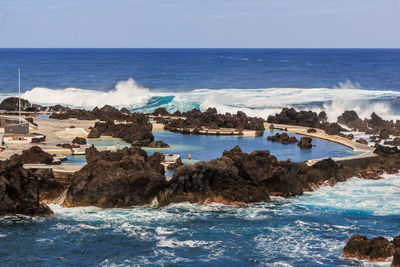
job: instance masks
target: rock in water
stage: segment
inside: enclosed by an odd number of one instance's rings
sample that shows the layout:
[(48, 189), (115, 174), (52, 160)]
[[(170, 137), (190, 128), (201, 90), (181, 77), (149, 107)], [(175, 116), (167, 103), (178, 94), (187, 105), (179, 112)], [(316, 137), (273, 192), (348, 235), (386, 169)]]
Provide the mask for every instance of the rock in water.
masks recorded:
[(308, 137), (302, 137), (298, 143), (297, 145), (301, 148), (304, 149), (308, 149), (312, 148), (312, 138)]
[(298, 142), (297, 138), (293, 136), (289, 136), (287, 133), (283, 133), (281, 134), (277, 133), (273, 136), (268, 136), (267, 139), (268, 140), (275, 142), (279, 142), (283, 144), (290, 144)]
[(390, 257), (394, 254), (394, 245), (385, 238), (383, 237), (378, 237), (372, 238), (368, 240), (367, 237), (359, 235), (353, 235), (348, 242), (343, 250), (343, 256), (350, 258), (364, 259), (372, 261), (384, 261)]
[(169, 148), (170, 146), (164, 142), (160, 140), (158, 141), (154, 141), (149, 144), (148, 147), (155, 148)]
[(111, 208), (132, 206), (149, 204), (166, 185), (165, 176), (160, 173), (163, 169), (160, 162), (162, 157), (158, 157), (160, 160), (154, 160), (138, 147), (126, 148), (113, 153), (108, 151), (99, 152), (92, 146), (86, 150), (87, 165), (79, 171), (75, 173), (72, 183), (68, 189), (66, 198), (62, 206), (70, 207), (83, 206), (96, 206), (102, 208)]

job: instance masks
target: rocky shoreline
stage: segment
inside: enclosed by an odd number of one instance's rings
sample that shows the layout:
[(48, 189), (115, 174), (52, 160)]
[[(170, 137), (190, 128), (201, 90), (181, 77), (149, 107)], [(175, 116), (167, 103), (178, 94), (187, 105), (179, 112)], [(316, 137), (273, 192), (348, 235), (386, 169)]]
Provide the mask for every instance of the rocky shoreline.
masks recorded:
[(356, 258), (360, 260), (366, 260), (374, 262), (382, 262), (387, 260), (391, 257), (393, 257), (391, 264), (391, 267), (400, 267), (400, 236), (395, 237), (392, 241), (390, 241), (384, 237), (380, 236), (369, 239), (365, 236), (359, 235), (353, 235), (348, 241), (346, 245), (343, 250), (343, 256), (347, 258)]
[[(51, 164), (53, 156), (44, 152), (38, 147), (32, 147), (21, 154), (12, 156), (9, 160), (0, 161), (0, 214), (52, 215), (52, 210), (44, 203), (53, 203), (56, 199), (65, 207), (92, 206), (103, 208), (115, 208), (156, 204), (159, 208), (175, 203), (187, 202), (201, 204), (216, 203), (245, 206), (252, 203), (269, 201), (272, 196), (291, 197), (315, 190), (321, 186), (332, 186), (339, 182), (343, 182), (353, 177), (368, 179), (379, 179), (383, 173), (394, 174), (400, 170), (400, 152), (396, 146), (400, 144), (400, 122), (385, 121), (373, 112), (370, 119), (361, 120), (355, 111), (346, 111), (337, 118), (337, 123), (329, 123), (324, 112), (318, 114), (311, 111), (297, 111), (291, 108), (282, 109), (281, 113), (268, 117), (267, 123), (286, 124), (309, 127), (310, 134), (322, 128), (326, 133), (353, 139), (353, 135), (344, 134), (349, 130), (363, 132), (373, 135), (371, 140), (375, 142), (375, 157), (349, 159), (344, 161), (335, 161), (331, 159), (324, 159), (309, 167), (305, 162), (278, 161), (268, 150), (245, 153), (237, 146), (228, 151), (224, 151), (221, 157), (207, 162), (202, 162), (181, 166), (176, 168), (171, 179), (166, 179), (162, 164), (163, 155), (157, 152), (150, 156), (139, 147), (146, 146), (159, 148), (168, 147), (163, 141), (154, 141), (149, 115), (132, 112), (126, 109), (119, 110), (111, 106), (97, 107), (91, 111), (56, 106), (45, 109), (55, 111), (50, 117), (61, 120), (72, 118), (83, 120), (98, 120), (90, 130), (88, 138), (97, 138), (104, 135), (120, 138), (134, 146), (113, 152), (99, 151), (94, 147), (86, 149), (87, 166), (62, 180), (56, 178), (51, 169), (26, 170), (22, 166), (26, 163), (36, 163)], [(194, 134), (201, 134), (200, 129), (211, 129), (230, 128), (240, 132), (246, 129), (256, 131), (259, 136), (264, 130), (264, 119), (249, 117), (241, 111), (236, 114), (219, 114), (216, 109), (210, 108), (204, 112), (198, 110), (170, 113), (163, 108), (158, 108), (152, 115), (170, 131)], [(369, 239), (356, 235), (351, 237), (343, 252), (343, 256), (374, 261), (382, 261), (394, 255), (392, 266), (400, 266), (400, 248), (397, 236), (392, 242), (382, 237)], [(283, 133), (267, 138), (285, 144), (297, 143), (302, 148), (312, 148), (311, 137), (302, 137), (300, 141)], [(46, 108), (23, 101), (24, 111), (40, 111)], [(15, 110), (16, 99), (9, 99), (0, 104), (4, 109)], [(83, 144), (85, 140), (77, 138), (72, 143)], [(356, 142), (368, 144), (365, 139), (360, 138)], [(381, 143), (392, 147), (382, 146)]]

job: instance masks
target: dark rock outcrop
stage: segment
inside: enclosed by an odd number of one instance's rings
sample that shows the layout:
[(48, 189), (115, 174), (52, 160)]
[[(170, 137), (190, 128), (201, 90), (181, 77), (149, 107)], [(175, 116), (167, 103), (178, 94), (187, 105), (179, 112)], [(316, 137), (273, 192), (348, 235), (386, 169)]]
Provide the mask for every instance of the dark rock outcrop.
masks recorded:
[(0, 215), (9, 214), (40, 215), (52, 215), (53, 213), (47, 205), (39, 201), (39, 188), (38, 177), (31, 171), (23, 168), (23, 162), (21, 156), (15, 155), (10, 160), (0, 161)]
[(148, 147), (155, 148), (166, 148), (170, 147), (169, 145), (164, 142), (160, 140), (158, 141), (154, 141), (149, 144)]
[(317, 113), (310, 111), (301, 111), (297, 112), (295, 109), (291, 108), (283, 108), (281, 112), (282, 113), (277, 114), (273, 117), (272, 115), (268, 117), (267, 122), (271, 123), (282, 124), (296, 125), (308, 127), (318, 127), (320, 124), (320, 119), (317, 114)]
[(297, 145), (301, 148), (304, 149), (308, 149), (312, 148), (312, 138), (308, 137), (302, 137), (298, 143)]
[(363, 259), (371, 261), (384, 261), (393, 255), (395, 251), (394, 245), (384, 237), (377, 237), (369, 239), (365, 236), (357, 235), (353, 235), (349, 240), (343, 250), (343, 256), (345, 257), (352, 258)]
[(337, 135), (341, 136), (343, 131), (344, 133), (346, 130), (337, 123), (328, 123), (322, 128), (325, 130), (326, 134), (333, 135)]
[(101, 123), (103, 122), (96, 122), (94, 127), (91, 130), (87, 138), (98, 138), (103, 135), (107, 136), (111, 136), (115, 138), (120, 138), (129, 143), (136, 146), (147, 146), (154, 141), (154, 137), (151, 131), (152, 130), (152, 126), (148, 121), (140, 123), (136, 123), (116, 124), (111, 121)]
[(33, 146), (27, 150), (22, 151), (22, 155), (15, 155), (10, 158), (10, 160), (19, 160), (24, 164), (51, 164), (53, 161), (53, 156), (50, 154), (43, 151), (40, 147), (36, 146)]
[(400, 267), (400, 248), (397, 248), (394, 253), (392, 263), (391, 262), (391, 267)]
[(75, 137), (72, 142), (72, 144), (84, 145), (88, 143), (87, 142), (86, 138), (76, 137)]
[(235, 114), (225, 113), (227, 114), (219, 114), (215, 108), (210, 108), (203, 112), (197, 109), (184, 113), (180, 113), (180, 116), (186, 117), (186, 119), (182, 119), (172, 120), (166, 122), (165, 129), (174, 132), (182, 132), (196, 134), (200, 133), (197, 131), (190, 132), (189, 130), (185, 131), (179, 130), (177, 129), (184, 129), (204, 127), (211, 129), (227, 128), (238, 129), (242, 129), (254, 130), (260, 132), (257, 134), (262, 135), (264, 128), (264, 124), (261, 118), (248, 117), (244, 112), (239, 111)]
[(338, 123), (345, 125), (348, 127), (352, 129), (361, 131), (366, 132), (368, 129), (367, 123), (360, 119), (358, 115), (355, 111), (351, 110), (352, 111), (345, 111), (342, 115), (337, 118)]
[(268, 140), (275, 142), (279, 142), (283, 144), (288, 144), (297, 143), (298, 141), (296, 137), (292, 136), (290, 136), (286, 133), (281, 133), (283, 134), (277, 133), (273, 136), (268, 136), (267, 139)]
[(368, 145), (368, 141), (363, 138), (360, 138), (355, 141), (361, 144)]
[(46, 138), (46, 136), (42, 135), (44, 136), (38, 137), (34, 137), (31, 139), (31, 143), (37, 143), (44, 142)]
[(399, 146), (400, 146), (400, 137), (395, 137), (393, 140), (389, 141), (384, 141), (384, 145)]
[(149, 204), (165, 186), (165, 177), (159, 172), (161, 163), (150, 159), (144, 151), (137, 147), (125, 148), (114, 153), (106, 151), (102, 152), (97, 151), (94, 147), (86, 149), (87, 165), (74, 174), (73, 182), (69, 187), (63, 205), (67, 207), (84, 206), (95, 206), (103, 208), (128, 207), (129, 206)]
[[(0, 110), (14, 111), (18, 111), (19, 109), (19, 101), (18, 97), (11, 97), (4, 99), (0, 104)], [(39, 106), (41, 105), (31, 104), (28, 100), (22, 99), (21, 100), (21, 111), (28, 111), (35, 112), (43, 110), (43, 107)]]
[(152, 114), (156, 116), (166, 116), (170, 115), (168, 111), (163, 107), (160, 107), (155, 110), (154, 111)]

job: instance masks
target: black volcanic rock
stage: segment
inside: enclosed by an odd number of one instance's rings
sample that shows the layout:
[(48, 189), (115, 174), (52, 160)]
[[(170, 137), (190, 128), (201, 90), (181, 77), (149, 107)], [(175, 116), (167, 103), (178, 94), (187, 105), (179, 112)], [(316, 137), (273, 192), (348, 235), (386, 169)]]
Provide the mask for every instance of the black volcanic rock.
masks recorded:
[(164, 142), (160, 140), (158, 141), (154, 141), (149, 144), (148, 147), (157, 148), (166, 148), (170, 147), (169, 145)]
[(160, 107), (155, 110), (154, 111), (152, 114), (156, 116), (162, 115), (160, 116), (166, 116), (170, 115), (168, 111), (163, 107)]
[[(166, 122), (165, 129), (173, 132), (183, 132), (177, 129), (184, 129), (205, 127), (210, 129), (227, 128), (238, 129), (238, 128), (258, 131), (262, 134), (264, 130), (264, 121), (260, 118), (249, 117), (243, 112), (239, 111), (235, 114), (225, 113), (227, 114), (219, 114), (215, 108), (210, 108), (203, 112), (197, 109), (194, 109), (188, 112), (182, 113), (179, 115), (186, 117), (186, 119), (182, 119), (172, 120)], [(200, 134), (196, 131), (191, 134)], [(185, 133), (190, 133), (190, 131), (186, 130)]]
[(268, 123), (283, 124), (296, 125), (308, 127), (318, 127), (320, 124), (320, 119), (317, 114), (317, 113), (310, 111), (301, 111), (297, 112), (295, 109), (291, 108), (283, 108), (281, 112), (282, 113), (277, 114), (274, 116), (269, 116), (267, 120)]
[(40, 215), (52, 215), (53, 213), (47, 205), (39, 201), (39, 188), (38, 177), (34, 175), (32, 171), (24, 169), (21, 156), (15, 155), (10, 160), (0, 161), (0, 215), (9, 214)]
[(350, 128), (365, 132), (369, 129), (368, 128), (367, 123), (361, 120), (358, 115), (355, 111), (351, 110), (352, 111), (346, 111), (340, 116), (337, 118), (338, 123), (345, 125)]
[(312, 138), (308, 137), (302, 137), (298, 143), (297, 145), (301, 148), (304, 149), (308, 149), (312, 148)]
[(385, 141), (384, 144), (385, 145), (400, 146), (400, 137), (396, 137), (391, 141)]
[(66, 112), (58, 113), (52, 113), (49, 118), (62, 120), (72, 118), (76, 118), (80, 120), (94, 120), (96, 119), (95, 115), (91, 112), (87, 110), (81, 109), (73, 109), (67, 108)]
[(341, 131), (342, 132), (348, 131), (342, 127), (337, 123), (328, 123), (330, 124), (326, 124), (323, 128), (325, 130), (326, 134), (333, 135), (342, 135)]
[(27, 150), (22, 151), (22, 155), (14, 155), (9, 159), (12, 160), (19, 160), (24, 164), (51, 164), (53, 161), (53, 157), (52, 155), (48, 153), (43, 151), (40, 147), (36, 146), (33, 146)]
[(298, 141), (296, 137), (292, 136), (290, 136), (286, 133), (281, 133), (283, 134), (277, 133), (273, 136), (268, 136), (267, 139), (268, 140), (275, 142), (279, 142), (283, 144), (288, 144), (297, 143)]
[(72, 141), (72, 144), (84, 145), (88, 143), (87, 142), (86, 138), (79, 137), (75, 137)]
[[(14, 111), (18, 111), (19, 109), (19, 98), (17, 97), (11, 97), (4, 99), (0, 104), (0, 110)], [(21, 100), (21, 111), (33, 111), (33, 112), (42, 110), (42, 107), (38, 105), (33, 104), (33, 106), (28, 100), (22, 99)]]
[(79, 171), (74, 174), (73, 183), (69, 186), (63, 206), (69, 207), (82, 206), (95, 206), (103, 208), (128, 207), (130, 206), (150, 204), (151, 202), (165, 186), (165, 177), (159, 173), (161, 162), (152, 162), (152, 164), (157, 163), (159, 167), (155, 168), (150, 163), (146, 153), (139, 148), (125, 148), (114, 153), (108, 152), (99, 152), (93, 147), (86, 149), (86, 156), (88, 164)]
[(363, 138), (360, 138), (356, 140), (356, 142), (361, 144), (368, 145), (368, 141)]
[(321, 111), (318, 115), (318, 118), (320, 122), (326, 122), (328, 118), (327, 119), (327, 115), (325, 111)]
[(147, 146), (155, 139), (151, 131), (153, 126), (147, 121), (144, 123), (136, 123), (118, 124), (114, 124), (114, 122), (109, 121), (104, 123), (100, 122), (96, 122), (94, 127), (91, 130), (87, 138), (98, 138), (103, 135), (110, 136), (117, 138), (121, 138), (125, 141), (133, 145), (140, 146)]
[(372, 261), (384, 261), (389, 257), (393, 256), (395, 250), (393, 244), (383, 237), (378, 237), (372, 238), (368, 240), (367, 237), (359, 235), (353, 235), (349, 240), (343, 250), (343, 256), (350, 258), (364, 259)]

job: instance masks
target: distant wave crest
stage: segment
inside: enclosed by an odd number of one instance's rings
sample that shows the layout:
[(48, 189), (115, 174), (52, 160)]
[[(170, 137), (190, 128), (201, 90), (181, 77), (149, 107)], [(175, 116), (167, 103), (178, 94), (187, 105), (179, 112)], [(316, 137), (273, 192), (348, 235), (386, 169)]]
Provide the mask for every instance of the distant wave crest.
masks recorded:
[(127, 107), (134, 111), (149, 112), (161, 106), (171, 111), (179, 110), (186, 111), (196, 108), (204, 110), (210, 107), (216, 107), (219, 112), (236, 112), (240, 110), (245, 112), (252, 116), (266, 117), (280, 111), (282, 107), (292, 107), (316, 111), (326, 110), (329, 120), (334, 121), (345, 110), (355, 110), (362, 117), (369, 117), (373, 110), (386, 119), (398, 118), (393, 113), (388, 102), (400, 99), (400, 92), (392, 91), (363, 90), (359, 84), (350, 82), (340, 83), (338, 87), (330, 88), (311, 88), (307, 89), (297, 88), (274, 88), (252, 89), (220, 89), (216, 90), (206, 89), (197, 89), (185, 92), (157, 92), (139, 85), (132, 79), (118, 83), (113, 90), (106, 92), (74, 88), (59, 89), (61, 90), (38, 87), (24, 93), (22, 97), (34, 103), (46, 105), (60, 104), (72, 107), (91, 108), (108, 104), (118, 107)]

